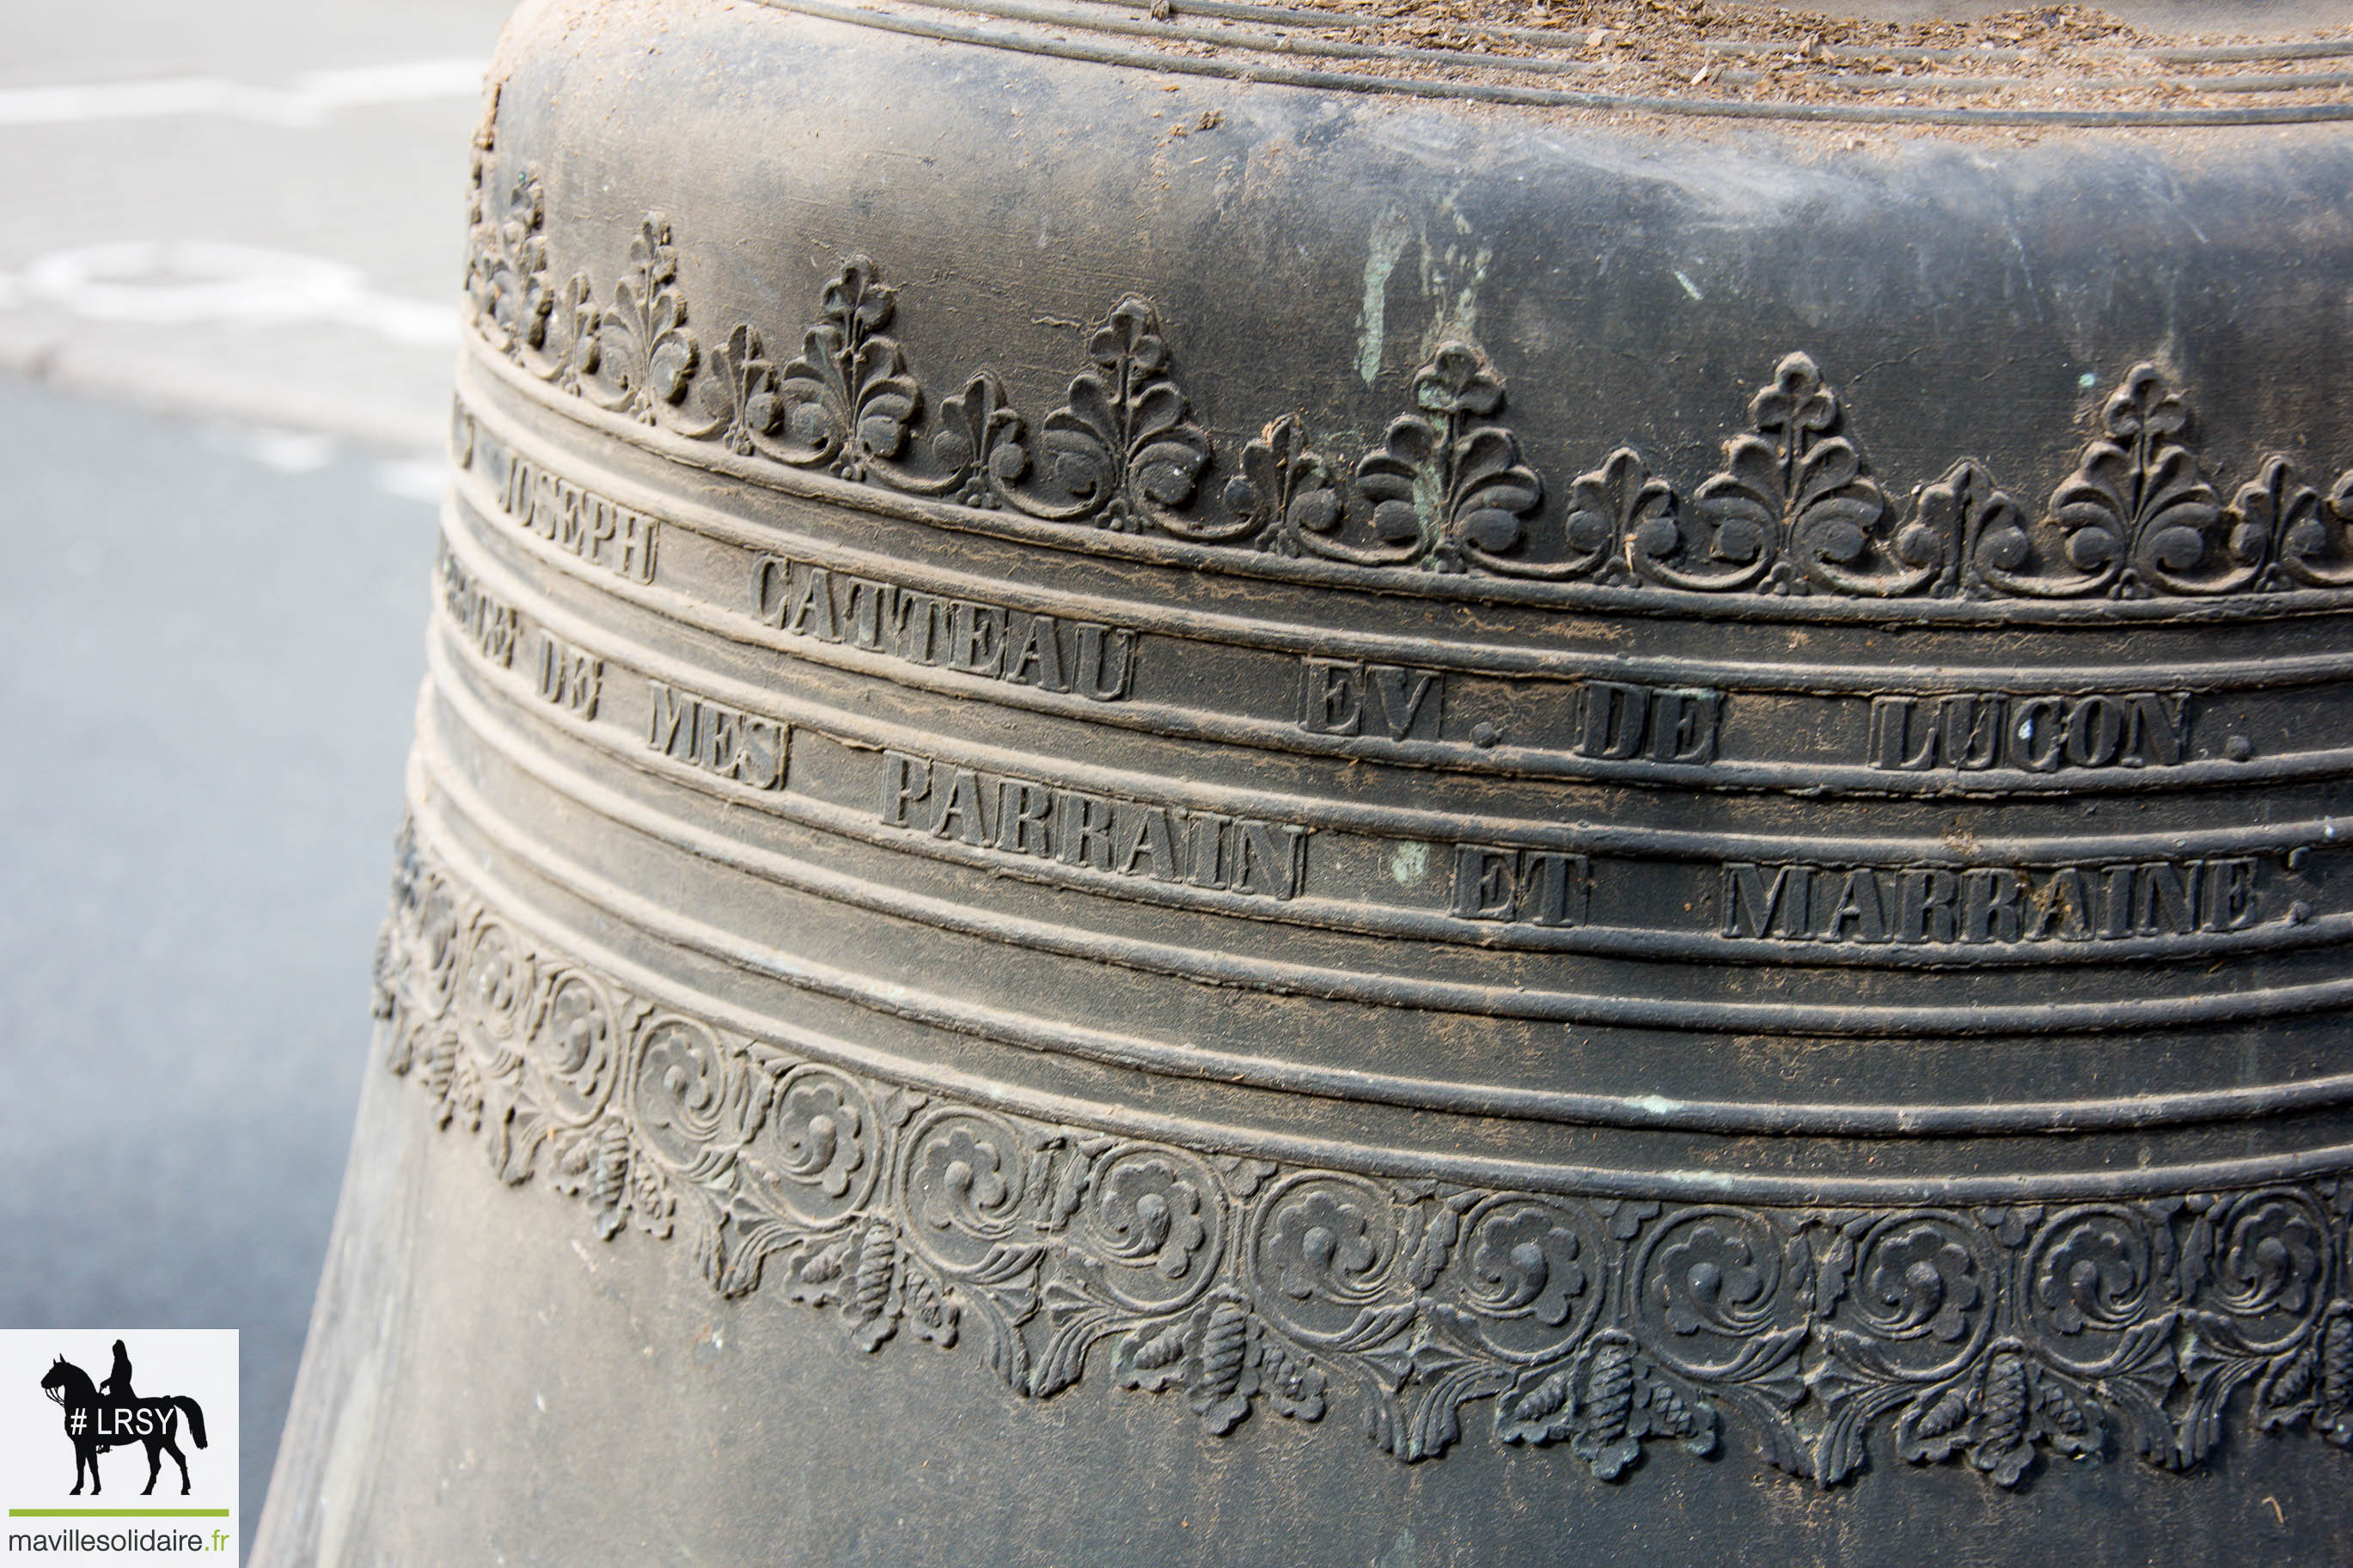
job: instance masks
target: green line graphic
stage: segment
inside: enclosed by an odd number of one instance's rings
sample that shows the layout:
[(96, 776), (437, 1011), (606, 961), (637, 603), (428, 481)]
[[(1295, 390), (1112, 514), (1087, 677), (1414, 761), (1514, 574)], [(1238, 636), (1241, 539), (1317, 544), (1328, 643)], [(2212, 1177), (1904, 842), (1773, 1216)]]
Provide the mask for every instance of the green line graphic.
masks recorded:
[(8, 1511), (10, 1518), (132, 1518), (153, 1517), (193, 1518), (227, 1518), (231, 1510), (227, 1508), (147, 1508), (127, 1509), (36, 1508), (11, 1508)]

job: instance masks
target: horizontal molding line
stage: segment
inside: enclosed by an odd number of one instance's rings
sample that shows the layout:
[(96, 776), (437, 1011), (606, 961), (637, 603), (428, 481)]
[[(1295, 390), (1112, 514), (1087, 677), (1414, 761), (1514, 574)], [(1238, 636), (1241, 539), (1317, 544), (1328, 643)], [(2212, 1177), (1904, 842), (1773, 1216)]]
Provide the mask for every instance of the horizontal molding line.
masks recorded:
[[(990, 912), (818, 868), (666, 816), (507, 738), (482, 707), (452, 682), (438, 640), (431, 656), (437, 689), (481, 740), (520, 773), (597, 816), (715, 866), (768, 879), (819, 898), (983, 940), (1206, 984), (1366, 1005), (1567, 1024), (1716, 1033), (1858, 1037), (2036, 1036), (2183, 1028), (2321, 1011), (2353, 1005), (2353, 979), (2235, 994), (2036, 1005), (1904, 1006), (1694, 1002), (1528, 990), (1362, 973), (1178, 947)], [(533, 842), (518, 829), (513, 845)]]
[[(2156, 77), (2138, 82), (2094, 82), (2084, 84), (2095, 91), (2141, 87), (2179, 91), (2233, 94), (2322, 90), (2340, 92), (2353, 86), (2353, 73), (2286, 73), (2194, 78)], [(1809, 85), (1853, 93), (1901, 91), (1926, 92), (1983, 92), (2032, 89), (2039, 85), (2031, 77), (1928, 76), (1891, 73), (1834, 71), (1814, 73), (1806, 79)], [(1718, 71), (1712, 79), (1727, 86), (1763, 86), (1777, 80), (1770, 71), (1736, 68)]]
[[(1181, 22), (1106, 14), (1104, 8), (1031, 3), (1028, 0), (953, 0), (949, 5), (926, 6), (1056, 26), (1073, 26), (1094, 32), (1221, 45), (1248, 51), (1440, 66), (1459, 68), (1467, 64), (1501, 71), (1541, 75), (1581, 75), (1596, 71), (1596, 62), (1577, 58), (1489, 54), (1470, 50), (1376, 44), (1189, 26)], [(1357, 20), (1335, 15), (1317, 25), (1324, 30), (1355, 29), (1378, 18)], [(1576, 36), (1563, 33), (1553, 41), (1574, 47)], [(1275, 26), (1296, 25), (1269, 17), (1263, 20)]]
[(736, 480), (794, 498), (931, 527), (1088, 556), (1392, 597), (1517, 605), (1566, 612), (1620, 615), (1642, 619), (1770, 625), (1852, 624), (1873, 628), (2084, 628), (2111, 631), (2126, 626), (2249, 626), (2286, 619), (2353, 615), (2353, 595), (2320, 589), (2181, 599), (2075, 599), (1850, 598), (1822, 595), (1694, 594), (1662, 588), (1616, 588), (1408, 570), (1388, 571), (1121, 532), (1087, 523), (1051, 523), (948, 503), (733, 455), (714, 442), (690, 440), (550, 389), (470, 333), (459, 367), (459, 388), (485, 375), (534, 408), (678, 466)]
[[(1303, 27), (1321, 33), (1377, 29), (1386, 16), (1237, 6), (1209, 12), (1198, 4), (1153, 11), (1149, 18), (1104, 14), (1107, 10), (1147, 8), (1113, 0), (1107, 4), (1050, 5), (1024, 0), (903, 0), (911, 5), (1106, 33), (1218, 44), (1246, 51), (1395, 61), (1541, 75), (1598, 75), (1609, 57), (1513, 56), (1466, 47), (1440, 49), (1189, 26), (1177, 18), (1186, 12), (1267, 26)], [(2152, 64), (2199, 64), (2327, 58), (2353, 53), (2353, 42), (2322, 42), (2263, 52), (2102, 49), (2074, 50), (2120, 68), (2146, 68)], [(2159, 78), (2154, 85), (2182, 91), (2284, 91), (2342, 88), (2353, 82), (2346, 74), (2286, 72), (2256, 76)], [(1806, 84), (1875, 89), (1932, 89), (1981, 92), (1994, 88), (2033, 88), (2034, 79), (1949, 78), (1810, 74)], [(1817, 46), (1821, 56), (1844, 61), (1914, 61), (1915, 57), (1936, 57), (1953, 61), (2033, 58), (2027, 50), (1927, 50)], [(1474, 44), (1500, 39), (1575, 48), (1580, 40), (1576, 30), (1503, 26), (1457, 20), (1453, 26)], [(1715, 52), (1788, 58), (1792, 47), (1702, 39), (1698, 46)], [(2068, 84), (2078, 92), (2115, 92), (2152, 85), (2146, 75)], [(1760, 73), (1725, 73), (1715, 79), (1729, 84), (1770, 80)]]
[[(919, 1064), (789, 1025), (692, 990), (540, 911), (528, 918), (518, 889), (464, 849), (430, 807), (421, 772), (413, 766), (409, 795), (417, 830), (443, 874), (463, 883), (492, 910), (566, 955), (669, 1005), (755, 1039), (896, 1083), (1037, 1118), (1166, 1141), (1201, 1152), (1226, 1152), (1408, 1179), (1446, 1179), (1567, 1194), (1642, 1198), (1753, 1201), (1775, 1205), (1852, 1202), (1875, 1205), (2053, 1201), (2239, 1188), (2353, 1168), (2353, 1145), (2336, 1145), (2274, 1155), (2107, 1171), (1910, 1178), (1767, 1175), (1715, 1170), (1629, 1171), (1419, 1151), (1377, 1149), (1328, 1139), (1238, 1128), (1017, 1088), (974, 1074)], [(700, 925), (626, 893), (608, 911), (647, 931)], [(739, 940), (702, 928), (720, 949), (743, 946)], [(565, 868), (587, 884), (602, 880), (574, 868)], [(562, 883), (536, 866), (532, 874)], [(599, 900), (569, 889), (592, 906)]]
[[(853, 747), (904, 750), (993, 773), (1025, 776), (1047, 773), (1072, 787), (1397, 839), (1425, 842), (1497, 838), (1531, 847), (1562, 847), (1590, 854), (1697, 862), (1834, 860), (1841, 864), (1972, 866), (1983, 864), (2051, 866), (2228, 853), (2285, 853), (2295, 848), (2353, 847), (2353, 819), (2313, 818), (2290, 823), (2124, 834), (1981, 837), (1966, 851), (1942, 837), (1841, 837), (1839, 856), (1825, 857), (1823, 839), (1799, 835), (1699, 832), (1551, 822), (1407, 807), (1365, 806), (1244, 787), (1221, 787), (1213, 795), (1193, 781), (1027, 753), (872, 720), (683, 661), (558, 605), (520, 580), (471, 532), (446, 531), (445, 542), (462, 567), (501, 598), (570, 643), (649, 675)], [(723, 796), (735, 804), (773, 804), (773, 795), (746, 791)]]
[[(856, 548), (772, 524), (754, 522), (620, 473), (586, 452), (555, 444), (491, 404), (465, 404), (464, 415), (544, 472), (617, 500), (658, 521), (729, 548), (796, 558), (840, 571), (1032, 612), (1117, 624), (1144, 633), (1282, 655), (1360, 658), (1493, 679), (1609, 679), (1717, 689), (1732, 695), (1850, 698), (1895, 691), (1926, 696), (1992, 690), (2024, 695), (2086, 693), (2149, 686), (2148, 662), (1976, 666), (1785, 662), (1765, 665), (1746, 655), (1716, 660), (1666, 655), (1634, 656), (1604, 648), (1569, 649), (1367, 632), (1340, 625), (1273, 621), (1170, 606), (1166, 602), (1046, 589)], [(2336, 653), (2166, 662), (2164, 685), (2207, 692), (2285, 689), (2353, 679), (2353, 650)], [(565, 573), (609, 592), (651, 605), (659, 595), (598, 569), (515, 528), (485, 479), (470, 468), (457, 470), (455, 483), (472, 511)], [(776, 634), (749, 617), (729, 614), (691, 622), (735, 641), (790, 653), (810, 640)], [(670, 590), (667, 598), (697, 609), (697, 601)]]
[[(1728, 938), (1714, 933), (1587, 924), (1560, 929), (1457, 921), (1442, 913), (1306, 894), (1276, 900), (1147, 879), (1093, 875), (1040, 861), (1008, 861), (979, 848), (907, 831), (892, 832), (839, 805), (794, 793), (732, 785), (649, 751), (614, 746), (607, 727), (550, 709), (514, 704), (516, 710), (634, 772), (719, 803), (722, 813), (745, 809), (869, 847), (1071, 893), (1219, 916), (1372, 938), (1440, 942), (1501, 952), (1580, 954), (1628, 963), (1689, 963), (1800, 970), (1978, 971), (2032, 966), (2064, 968), (2136, 962), (2187, 963), (2218, 956), (2341, 945), (2353, 938), (2353, 913), (2189, 939), (2141, 938), (1978, 947), (1816, 943)], [(446, 634), (434, 647), (432, 666), (452, 704), (468, 709), (467, 723), (510, 764), (586, 805), (580, 791), (603, 788), (587, 775), (541, 756), (509, 726), (497, 722), (448, 661), (453, 651), (468, 675), (496, 680), (462, 642)], [(756, 877), (754, 858), (771, 854), (632, 801), (633, 825), (659, 839), (677, 832), (705, 833), (713, 844), (729, 846), (723, 863)], [(820, 891), (807, 879), (830, 876), (787, 856), (777, 861), (797, 870), (785, 879), (807, 891)], [(1170, 957), (1165, 972), (1199, 978), (1203, 966)], [(878, 900), (915, 899), (854, 878)]]
[[(2221, 63), (2353, 56), (2353, 37), (2341, 37), (2235, 45), (2192, 46), (2134, 45), (2084, 47), (2070, 52), (2125, 63)], [(1376, 13), (1311, 10), (1239, 0), (1185, 0), (1170, 5), (1164, 0), (1084, 0), (1101, 5), (1178, 16), (1197, 16), (1254, 23), (1352, 31), (1388, 20)], [(1824, 45), (1821, 53), (1831, 58), (1859, 59), (2031, 58), (2030, 49), (1986, 46), (1928, 47)], [(1454, 25), (1469, 33), (1494, 35), (1533, 43), (1574, 43), (1583, 28), (1544, 28), (1458, 20)], [(1758, 41), (1704, 39), (1699, 47), (1724, 53), (1787, 54), (1792, 46)]]
[[(1959, 126), (2189, 127), (2295, 124), (2353, 119), (2353, 103), (2182, 109), (1969, 109), (1925, 106), (1778, 103), (1733, 99), (1679, 98), (1320, 70), (1082, 42), (1060, 37), (959, 26), (826, 0), (759, 0), (765, 5), (819, 19), (933, 40), (1166, 74), (1186, 74), (1244, 82), (1359, 93), (1525, 106), (1630, 111), (1681, 117)], [(928, 9), (959, 10), (944, 4)]]
[[(460, 510), (473, 535), (517, 550), (589, 591), (728, 645), (923, 691), (1180, 741), (1204, 741), (1282, 753), (1494, 777), (1722, 794), (1782, 794), (1857, 799), (1978, 800), (1998, 796), (2070, 800), (2329, 781), (2353, 776), (2353, 747), (2139, 768), (1900, 772), (1803, 760), (1734, 759), (1693, 765), (1585, 758), (1561, 749), (1319, 735), (1275, 721), (1137, 700), (1101, 702), (908, 662), (882, 652), (777, 632), (751, 616), (716, 608), (671, 586), (625, 582), (525, 531), (480, 497), (479, 481), (468, 476), (457, 484)], [(1510, 672), (1456, 664), (1458, 645), (1396, 646), (1366, 636), (1301, 637), (1221, 645), (1277, 658), (1354, 654), (1475, 679), (1548, 681), (1566, 687), (1585, 679), (1634, 680), (1677, 689), (1701, 687), (1752, 700), (1860, 701), (1884, 689), (1825, 692), (1758, 684), (1744, 690), (1715, 680), (1723, 667), (1660, 672), (1648, 666), (1683, 661), (1636, 661), (1584, 674)], [(951, 580), (940, 592), (1057, 616), (1101, 620), (1167, 643), (1190, 635), (1155, 628), (1117, 603), (1015, 592), (993, 580)], [(2086, 674), (2073, 668), (2033, 688), (2028, 677), (2007, 669), (1969, 690), (2000, 689), (2005, 681), (2043, 695), (2075, 695)], [(854, 562), (839, 569), (936, 584), (942, 574)], [(794, 538), (775, 543), (819, 564), (859, 552), (835, 551)], [(2089, 671), (2110, 679), (2105, 692), (2149, 685), (2147, 668)], [(2274, 683), (2249, 679), (2253, 666), (2232, 666), (2238, 684), (2195, 686), (2193, 696), (2263, 688)], [(633, 499), (628, 503), (668, 530), (704, 532)], [(2201, 666), (2173, 666), (2168, 675), (2193, 681)], [(1905, 691), (1933, 701), (1939, 690)], [(1957, 683), (1949, 674), (1935, 683), (1948, 689)]]
[[(2070, 53), (2121, 64), (2223, 64), (2314, 58), (2333, 58), (2353, 56), (2353, 37), (2341, 37), (2231, 45), (2166, 46), (2162, 45), (2092, 46), (2071, 49)], [(1953, 61), (2026, 61), (2040, 58), (2041, 50), (2025, 47), (1974, 46), (1911, 47), (1829, 44), (1819, 46), (1821, 57), (1850, 61), (1883, 60), (1924, 63)], [(1699, 46), (1715, 52), (1736, 55), (1771, 55), (1791, 53), (1789, 45), (1745, 40), (1710, 40)], [(1217, 0), (1187, 0), (1180, 12), (1201, 10)]]

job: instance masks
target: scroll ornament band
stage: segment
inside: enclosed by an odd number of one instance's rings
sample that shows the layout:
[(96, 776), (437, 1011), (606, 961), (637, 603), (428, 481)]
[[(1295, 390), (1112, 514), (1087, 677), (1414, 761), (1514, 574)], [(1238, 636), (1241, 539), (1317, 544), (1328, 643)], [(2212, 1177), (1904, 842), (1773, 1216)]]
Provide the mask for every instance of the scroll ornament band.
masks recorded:
[(673, 1010), (534, 942), (440, 873), (405, 832), (378, 964), (378, 1010), (391, 1068), (426, 1088), (439, 1122), (476, 1132), (500, 1177), (576, 1196), (607, 1238), (628, 1225), (690, 1245), (708, 1282), (730, 1298), (765, 1287), (834, 1317), (862, 1351), (910, 1337), (946, 1349), (973, 1342), (1015, 1394), (1042, 1399), (1089, 1375), (1179, 1398), (1218, 1436), (1261, 1410), (1303, 1422), (1360, 1415), (1374, 1443), (1404, 1461), (1432, 1458), (1482, 1425), (1503, 1444), (1563, 1447), (1604, 1480), (1620, 1478), (1657, 1444), (1704, 1453), (1736, 1433), (1777, 1469), (1828, 1486), (1853, 1478), (1874, 1449), (1918, 1465), (1954, 1460), (2013, 1486), (2044, 1456), (2095, 1456), (2115, 1442), (2168, 1470), (2195, 1468), (2221, 1442), (2226, 1414), (2263, 1431), (2299, 1426), (2353, 1447), (2353, 1317), (2348, 1232), (2353, 1180), (2060, 1205), (1799, 1208), (1610, 1200), (1395, 1180), (1214, 1154), (960, 1104), (850, 1073)]
[(852, 258), (826, 287), (797, 353), (780, 356), (750, 323), (707, 341), (691, 322), (668, 221), (647, 214), (620, 278), (602, 295), (584, 272), (557, 286), (547, 250), (543, 183), (529, 166), (493, 193), (484, 147), (478, 148), (466, 298), (474, 328), (488, 346), (539, 378), (608, 410), (746, 458), (968, 507), (1345, 563), (1374, 572), (1440, 571), (1686, 593), (1974, 599), (2189, 598), (2353, 588), (2353, 468), (2322, 494), (2286, 456), (2269, 455), (2226, 501), (2187, 443), (2190, 409), (2152, 365), (2135, 366), (2103, 407), (2100, 430), (2038, 516), (1998, 486), (1984, 462), (1966, 458), (1898, 503), (1875, 480), (1845, 426), (1845, 407), (1804, 353), (1788, 354), (1750, 404), (1748, 427), (1725, 442), (1724, 467), (1686, 495), (1623, 447), (1559, 489), (1527, 465), (1504, 414), (1505, 382), (1476, 343), (1445, 341), (1411, 379), (1411, 405), (1351, 468), (1316, 451), (1297, 415), (1282, 414), (1245, 446), (1221, 484), (1211, 441), (1175, 376), (1166, 333), (1149, 301), (1123, 299), (1094, 331), (1063, 403), (1033, 426), (985, 367), (926, 416), (929, 399), (890, 328), (898, 299), (867, 258)]

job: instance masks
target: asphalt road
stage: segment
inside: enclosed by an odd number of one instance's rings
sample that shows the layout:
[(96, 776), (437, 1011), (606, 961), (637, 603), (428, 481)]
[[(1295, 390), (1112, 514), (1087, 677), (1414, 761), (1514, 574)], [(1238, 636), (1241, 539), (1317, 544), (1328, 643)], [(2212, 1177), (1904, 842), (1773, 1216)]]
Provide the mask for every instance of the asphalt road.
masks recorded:
[(234, 1327), (242, 1331), (241, 1515), (248, 1542), (265, 1492), (332, 1219), (370, 1033), (368, 969), (385, 893), (421, 651), (463, 232), (465, 181), (481, 69), (511, 0), (92, 0), (74, 6), (15, 7), (0, 71), (0, 1327)]
[(481, 72), (511, 0), (86, 0), (72, 5), (10, 7), (0, 84), (0, 368), (114, 400), (426, 450), (446, 423), (448, 367), (457, 337), (449, 303), (461, 276), (465, 190)]
[(0, 378), (0, 1327), (233, 1327), (242, 1331), (242, 1514), (249, 1535), (265, 1491), (332, 1214), (369, 1037), (369, 963), (385, 892), (422, 650), (434, 522), (417, 469), (296, 437), (178, 423)]

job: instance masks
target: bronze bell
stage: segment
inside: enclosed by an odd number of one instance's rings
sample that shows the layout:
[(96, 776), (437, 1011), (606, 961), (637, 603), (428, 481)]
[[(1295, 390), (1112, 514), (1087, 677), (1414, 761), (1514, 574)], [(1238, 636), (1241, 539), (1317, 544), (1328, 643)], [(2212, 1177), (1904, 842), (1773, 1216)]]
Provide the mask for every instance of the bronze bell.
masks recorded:
[(258, 1563), (1353, 1564), (2330, 1561), (2353, 1539), (2353, 14), (2153, 1), (1909, 25), (1683, 3), (1430, 22), (1356, 5), (1103, 0), (549, 0), (511, 26), (479, 132), (438, 596), (377, 996), (382, 1039)]

